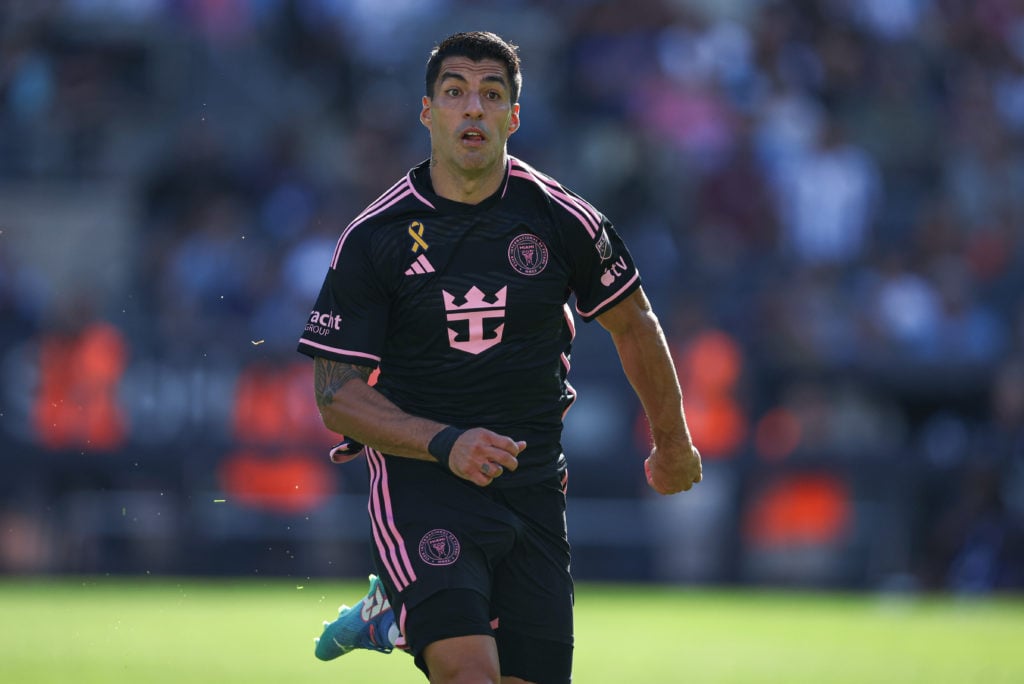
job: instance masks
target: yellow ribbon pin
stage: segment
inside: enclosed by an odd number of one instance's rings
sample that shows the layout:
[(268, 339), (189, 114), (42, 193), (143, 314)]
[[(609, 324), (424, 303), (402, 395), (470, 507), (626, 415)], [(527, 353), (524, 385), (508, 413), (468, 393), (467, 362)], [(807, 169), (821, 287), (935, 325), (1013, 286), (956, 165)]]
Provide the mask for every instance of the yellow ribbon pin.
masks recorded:
[(430, 248), (423, 238), (424, 226), (420, 221), (413, 221), (408, 228), (409, 235), (413, 238), (415, 244), (411, 247), (411, 251), (415, 253), (421, 248), (425, 251)]

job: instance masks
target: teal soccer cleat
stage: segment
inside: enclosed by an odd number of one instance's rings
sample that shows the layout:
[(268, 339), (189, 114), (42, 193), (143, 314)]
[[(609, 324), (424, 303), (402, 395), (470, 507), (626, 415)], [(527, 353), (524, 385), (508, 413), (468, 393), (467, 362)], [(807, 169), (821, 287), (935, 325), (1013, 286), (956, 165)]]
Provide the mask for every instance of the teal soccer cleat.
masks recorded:
[(339, 610), (338, 618), (332, 622), (324, 622), (324, 629), (320, 637), (316, 639), (315, 656), (321, 660), (327, 661), (336, 658), (356, 649), (365, 649), (378, 651), (384, 653), (390, 653), (394, 646), (390, 633), (395, 623), (394, 614), (380, 579), (372, 573), (369, 577), (370, 583), (367, 595), (353, 607), (343, 605)]

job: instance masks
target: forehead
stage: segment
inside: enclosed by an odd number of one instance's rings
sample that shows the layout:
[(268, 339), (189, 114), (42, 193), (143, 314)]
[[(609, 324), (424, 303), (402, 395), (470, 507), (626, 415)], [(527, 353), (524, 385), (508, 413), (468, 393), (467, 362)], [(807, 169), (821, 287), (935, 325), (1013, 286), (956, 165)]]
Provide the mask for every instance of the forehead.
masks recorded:
[(456, 74), (468, 80), (498, 78), (506, 85), (508, 85), (508, 77), (504, 63), (494, 59), (487, 59), (476, 61), (464, 56), (453, 56), (444, 58), (440, 67), (440, 79), (443, 80), (447, 75)]

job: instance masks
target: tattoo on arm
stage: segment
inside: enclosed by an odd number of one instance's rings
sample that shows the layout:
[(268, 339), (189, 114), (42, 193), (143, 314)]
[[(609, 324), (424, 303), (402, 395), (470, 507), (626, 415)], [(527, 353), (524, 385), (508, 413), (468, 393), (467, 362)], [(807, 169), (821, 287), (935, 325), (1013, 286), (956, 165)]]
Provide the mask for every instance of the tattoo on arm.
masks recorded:
[(364, 382), (368, 380), (372, 370), (367, 367), (333, 361), (325, 358), (316, 357), (314, 361), (314, 377), (316, 401), (319, 408), (325, 408), (332, 403), (334, 394), (349, 381), (360, 377)]

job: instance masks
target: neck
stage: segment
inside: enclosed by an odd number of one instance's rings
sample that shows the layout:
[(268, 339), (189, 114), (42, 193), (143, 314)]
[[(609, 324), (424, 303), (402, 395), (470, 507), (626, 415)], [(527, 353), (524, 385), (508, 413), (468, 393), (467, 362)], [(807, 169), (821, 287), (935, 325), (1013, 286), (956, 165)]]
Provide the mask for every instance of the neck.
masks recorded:
[(500, 163), (474, 173), (466, 172), (440, 163), (432, 156), (430, 164), (430, 176), (434, 191), (439, 196), (449, 200), (467, 204), (478, 204), (495, 193), (503, 180), (508, 161), (507, 155), (502, 155)]

